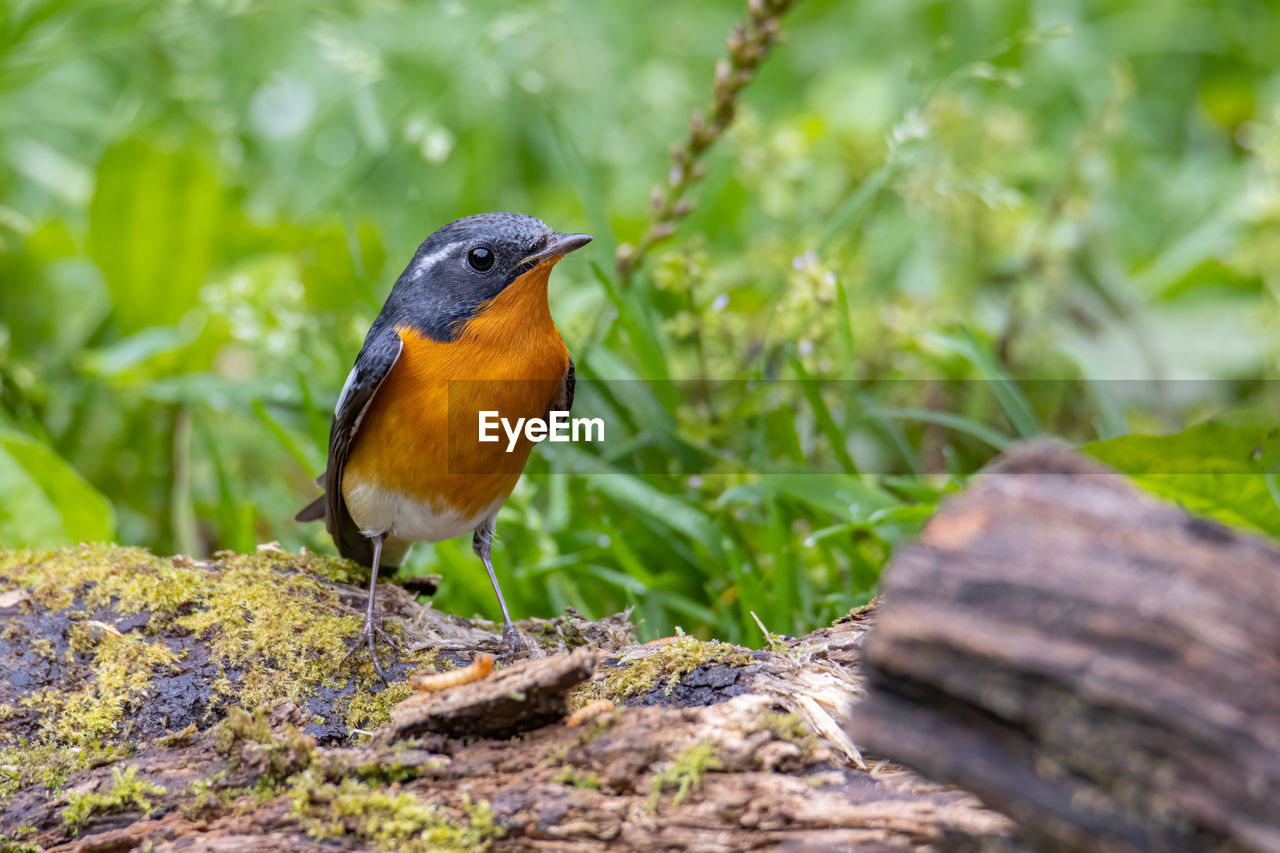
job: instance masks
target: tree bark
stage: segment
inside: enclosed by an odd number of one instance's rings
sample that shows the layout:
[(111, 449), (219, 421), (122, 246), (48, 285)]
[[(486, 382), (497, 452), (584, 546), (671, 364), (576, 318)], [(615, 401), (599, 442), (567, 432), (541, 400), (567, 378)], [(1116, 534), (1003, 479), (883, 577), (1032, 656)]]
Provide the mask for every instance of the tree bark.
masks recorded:
[(900, 549), (887, 572), (877, 625), (864, 649), (868, 696), (854, 711), (851, 731), (860, 745), (940, 781), (964, 787), (1015, 819), (1027, 837), (1044, 847), (1143, 851), (1237, 849), (1280, 851), (1280, 553), (1272, 544), (1188, 514), (1140, 493), (1121, 476), (1058, 445), (1038, 443), (1021, 448), (931, 518), (919, 542)]
[[(340, 666), (343, 642), (327, 650), (320, 635), (295, 658), (278, 652), (291, 638), (274, 633), (237, 663), (224, 660), (227, 631), (257, 629), (269, 621), (288, 633), (337, 612), (354, 637), (364, 600), (348, 586), (315, 579), (314, 558), (280, 554), (197, 563), (181, 557), (168, 561), (114, 548), (49, 554), (0, 554), (0, 650), (23, 665), (0, 673), (0, 756), (0, 849), (226, 851), (489, 849), (527, 851), (950, 849), (1021, 849), (1011, 823), (969, 794), (934, 784), (887, 762), (865, 764), (843, 730), (864, 686), (856, 658), (875, 613), (869, 607), (770, 653), (684, 638), (637, 646), (624, 616), (591, 623), (576, 615), (521, 626), (545, 646), (548, 656), (498, 667), (486, 677), (437, 692), (408, 695), (414, 654), (423, 655), (446, 677), (498, 642), (493, 627), (447, 617), (391, 586), (379, 588), (379, 604), (405, 636), (406, 658), (388, 669), (393, 684), (385, 690), (368, 664)], [(102, 743), (76, 745), (51, 696), (89, 697), (76, 713), (91, 713), (103, 680), (146, 651), (159, 656), (143, 688), (122, 689), (124, 717)], [(252, 714), (234, 707), (235, 690), (216, 689), (216, 679), (243, 678), (256, 673), (256, 684), (288, 683), (301, 702), (281, 697)], [(160, 604), (175, 600), (163, 580), (181, 575), (193, 587), (168, 614), (102, 593), (103, 584), (128, 582)], [(388, 712), (390, 719), (366, 739), (352, 723), (349, 702), (407, 695)], [(241, 625), (239, 598), (245, 587), (273, 591), (281, 612), (269, 620), (260, 597)], [(600, 697), (616, 706), (577, 726), (565, 725), (567, 707)], [(185, 620), (225, 610), (233, 623), (196, 632)]]

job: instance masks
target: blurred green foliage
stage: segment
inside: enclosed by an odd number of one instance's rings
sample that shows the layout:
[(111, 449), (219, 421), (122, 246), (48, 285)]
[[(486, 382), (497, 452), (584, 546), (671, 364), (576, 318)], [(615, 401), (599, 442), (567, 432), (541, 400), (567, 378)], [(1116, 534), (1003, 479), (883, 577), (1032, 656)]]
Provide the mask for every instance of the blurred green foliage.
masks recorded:
[[(1262, 0), (892, 2), (808, 0), (784, 21), (787, 37), (743, 96), (737, 121), (710, 154), (694, 212), (624, 288), (614, 275), (613, 248), (644, 233), (649, 190), (668, 174), (667, 145), (684, 137), (690, 110), (708, 102), (714, 63), (743, 4), (732, 0), (660, 8), (637, 0), (438, 3), (362, 0), (325, 4), (239, 0), (18, 0), (0, 5), (0, 541), (9, 546), (113, 537), (162, 552), (252, 548), (261, 541), (329, 550), (321, 528), (291, 522), (323, 466), (331, 405), (382, 298), (419, 241), (446, 220), (488, 210), (519, 210), (598, 239), (554, 274), (552, 308), (584, 378), (793, 380), (799, 400), (758, 395), (727, 419), (662, 393), (582, 401), (631, 427), (627, 457), (648, 463), (713, 456), (722, 437), (753, 429), (783, 475), (645, 476), (586, 447), (539, 454), (499, 520), (498, 567), (516, 615), (546, 615), (567, 604), (596, 616), (633, 604), (649, 637), (684, 627), (759, 643), (752, 610), (772, 632), (804, 631), (867, 598), (894, 543), (918, 529), (936, 500), (1011, 439), (1049, 432), (1077, 442), (1113, 438), (1093, 451), (1192, 507), (1280, 535), (1274, 460), (1266, 390), (1277, 375), (1280, 280), (1280, 14)], [(492, 593), (465, 540), (417, 548), (409, 570), (445, 573), (439, 607), (494, 615)], [(1190, 480), (1159, 480), (1161, 463), (1215, 453), (1234, 477), (1191, 496)], [(1263, 424), (1164, 439), (1129, 434), (1174, 432), (1232, 406), (1254, 406)], [(1157, 379), (1125, 394), (1117, 379)]]

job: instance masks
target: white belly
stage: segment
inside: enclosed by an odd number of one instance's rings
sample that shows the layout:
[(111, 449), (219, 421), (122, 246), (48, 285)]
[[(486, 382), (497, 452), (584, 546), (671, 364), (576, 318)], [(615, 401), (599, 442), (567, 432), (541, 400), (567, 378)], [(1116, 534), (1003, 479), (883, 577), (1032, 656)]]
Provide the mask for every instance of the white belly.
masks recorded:
[(430, 503), (398, 491), (384, 489), (373, 484), (361, 483), (343, 491), (350, 516), (366, 536), (385, 534), (392, 538), (412, 542), (437, 542), (469, 534), (487, 518), (495, 514), (505, 501), (506, 496), (501, 496), (479, 513), (468, 516), (447, 505)]

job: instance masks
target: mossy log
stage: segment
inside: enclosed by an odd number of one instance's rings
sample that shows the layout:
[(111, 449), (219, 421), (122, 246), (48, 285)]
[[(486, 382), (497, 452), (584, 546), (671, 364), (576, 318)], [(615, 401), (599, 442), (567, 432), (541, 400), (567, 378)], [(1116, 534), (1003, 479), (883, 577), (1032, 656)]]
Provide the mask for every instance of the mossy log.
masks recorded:
[(932, 778), (963, 786), (1017, 820), (1028, 838), (1045, 847), (1090, 850), (1280, 850), (1280, 550), (1262, 540), (1195, 517), (1137, 492), (1122, 476), (1055, 444), (1034, 444), (1019, 449), (931, 518), (919, 543), (900, 550), (888, 570), (877, 626), (865, 647), (869, 694), (855, 711), (852, 732), (861, 745), (917, 769)]
[[(891, 764), (866, 764), (843, 730), (863, 686), (856, 655), (875, 612), (866, 608), (823, 630), (761, 652), (686, 636), (638, 646), (624, 615), (593, 623), (571, 613), (553, 620), (520, 623), (545, 655), (432, 697), (410, 697), (409, 673), (462, 667), (499, 640), (493, 625), (449, 617), (392, 586), (380, 587), (379, 602), (409, 652), (384, 690), (364, 660), (351, 671), (339, 663), (359, 629), (359, 571), (348, 563), (271, 550), (205, 562), (158, 558), (137, 550), (90, 546), (54, 552), (0, 555), (0, 804), (0, 849), (247, 851), (312, 849), (507, 850), (841, 849), (864, 843), (891, 849), (949, 846), (1018, 849), (1011, 823), (962, 792), (937, 786)], [(502, 731), (469, 727), (467, 714), (498, 701), (515, 726)], [(572, 727), (561, 717), (573, 707), (605, 708), (613, 706)], [(510, 713), (522, 700), (537, 704), (536, 714)]]

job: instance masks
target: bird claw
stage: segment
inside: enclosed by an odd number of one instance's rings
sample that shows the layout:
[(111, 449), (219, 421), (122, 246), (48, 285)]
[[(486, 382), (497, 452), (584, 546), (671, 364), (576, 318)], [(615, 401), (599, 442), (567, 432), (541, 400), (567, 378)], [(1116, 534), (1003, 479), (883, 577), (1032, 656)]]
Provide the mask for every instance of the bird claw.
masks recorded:
[(343, 665), (363, 644), (368, 646), (376, 672), (384, 684), (389, 686), (388, 680), (383, 670), (377, 650), (377, 642), (381, 641), (392, 648), (399, 656), (403, 651), (400, 643), (384, 630), (381, 624), (381, 619), (370, 613), (366, 615), (362, 631), (341, 662)]
[(503, 630), (502, 639), (499, 652), (499, 660), (507, 663), (520, 656), (535, 656), (535, 650), (528, 645), (519, 631), (512, 623), (505, 623)]

